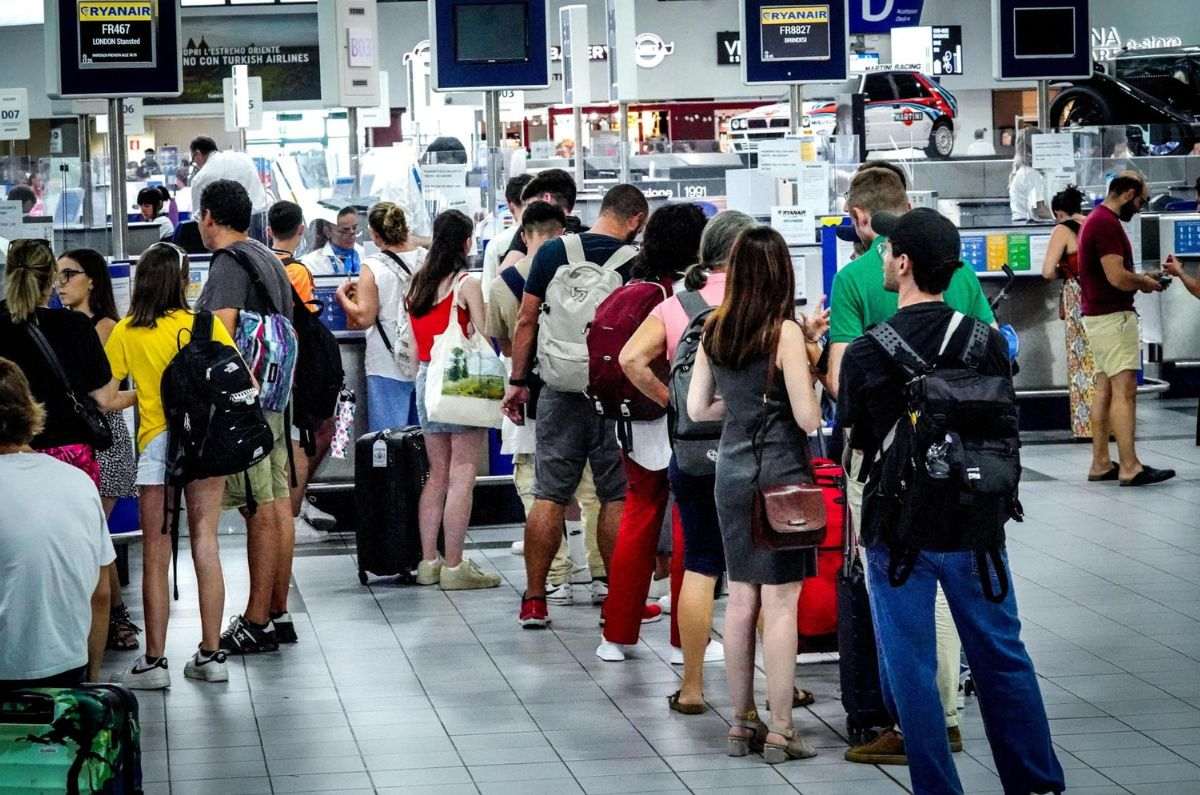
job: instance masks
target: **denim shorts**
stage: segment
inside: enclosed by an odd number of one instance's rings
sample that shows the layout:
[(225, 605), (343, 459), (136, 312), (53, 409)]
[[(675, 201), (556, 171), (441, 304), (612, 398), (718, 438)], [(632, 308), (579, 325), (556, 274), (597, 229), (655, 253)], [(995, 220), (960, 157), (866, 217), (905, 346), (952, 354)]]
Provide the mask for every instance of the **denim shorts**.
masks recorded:
[(140, 453), (137, 460), (137, 466), (136, 485), (141, 486), (165, 485), (166, 481), (168, 442), (168, 433), (164, 431), (153, 438)]
[(367, 375), (367, 430), (372, 433), (391, 428), (397, 429), (409, 426), (414, 392), (414, 383), (377, 375)]

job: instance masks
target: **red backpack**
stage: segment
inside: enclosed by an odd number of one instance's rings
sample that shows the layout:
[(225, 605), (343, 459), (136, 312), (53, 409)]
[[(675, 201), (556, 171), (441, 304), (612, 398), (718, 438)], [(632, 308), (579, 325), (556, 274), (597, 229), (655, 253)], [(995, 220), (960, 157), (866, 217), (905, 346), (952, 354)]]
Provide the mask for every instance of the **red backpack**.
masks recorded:
[[(588, 366), (589, 379), (586, 393), (598, 414), (620, 422), (656, 420), (666, 414), (667, 409), (647, 397), (628, 380), (619, 362), (620, 351), (655, 307), (671, 296), (671, 287), (658, 282), (635, 281), (617, 289), (597, 307), (595, 317), (587, 330)], [(661, 371), (665, 382), (668, 365), (664, 356), (661, 363)]]

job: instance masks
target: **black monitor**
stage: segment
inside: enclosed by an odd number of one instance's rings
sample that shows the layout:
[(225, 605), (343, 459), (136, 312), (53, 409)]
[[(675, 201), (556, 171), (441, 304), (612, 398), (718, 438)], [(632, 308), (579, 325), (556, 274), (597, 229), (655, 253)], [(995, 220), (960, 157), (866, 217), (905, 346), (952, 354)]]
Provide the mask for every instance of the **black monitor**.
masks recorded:
[(528, 2), (511, 2), (509, 3), (459, 4), (454, 9), (455, 59), (458, 63), (471, 64), (518, 63), (526, 62), (530, 59), (527, 19)]
[(1014, 54), (1016, 58), (1073, 58), (1075, 54), (1075, 9), (1071, 7), (1050, 7), (1046, 8), (1014, 8)]

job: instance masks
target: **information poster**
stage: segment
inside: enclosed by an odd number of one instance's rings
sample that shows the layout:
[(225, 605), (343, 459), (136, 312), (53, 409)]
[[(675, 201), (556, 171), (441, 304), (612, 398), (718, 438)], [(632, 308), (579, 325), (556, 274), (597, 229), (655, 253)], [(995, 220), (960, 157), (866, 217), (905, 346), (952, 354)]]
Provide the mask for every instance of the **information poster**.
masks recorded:
[(1007, 238), (1007, 263), (1013, 271), (1029, 271), (1031, 266), (1030, 258), (1030, 238), (1028, 234), (1009, 234)]
[(758, 170), (777, 176), (794, 177), (802, 162), (802, 144), (801, 140), (793, 138), (763, 140), (758, 144), (757, 155)]
[(1040, 269), (1045, 259), (1049, 246), (1051, 235), (1047, 234), (1029, 235), (1029, 256), (1031, 269)]
[(799, 167), (798, 176), (798, 204), (808, 210), (813, 217), (830, 213), (830, 199), (831, 167), (829, 163), (820, 162), (816, 163), (805, 162)]
[(1075, 166), (1075, 160), (1073, 138), (1072, 133), (1042, 133), (1032, 135), (1032, 168), (1041, 169), (1073, 170)]
[(10, 89), (0, 89), (0, 140), (28, 140), (30, 136), (28, 105), (28, 96), (26, 88), (14, 88)]
[(788, 3), (763, 4), (760, 10), (760, 33), (762, 62), (826, 60), (831, 58), (830, 9), (829, 4), (815, 5), (800, 5)]
[(987, 261), (985, 237), (980, 236), (961, 236), (961, 251), (962, 261), (977, 272), (986, 270)]
[(989, 234), (986, 239), (987, 271), (999, 271), (1008, 261), (1008, 236), (1004, 234)]
[(78, 19), (79, 67), (83, 69), (118, 67), (132, 67), (153, 68), (156, 64), (155, 32), (156, 16), (156, 0), (78, 0), (77, 11)]
[(789, 245), (797, 245), (812, 244), (815, 238), (813, 216), (805, 207), (794, 207), (772, 206), (771, 211), (771, 227), (777, 231)]

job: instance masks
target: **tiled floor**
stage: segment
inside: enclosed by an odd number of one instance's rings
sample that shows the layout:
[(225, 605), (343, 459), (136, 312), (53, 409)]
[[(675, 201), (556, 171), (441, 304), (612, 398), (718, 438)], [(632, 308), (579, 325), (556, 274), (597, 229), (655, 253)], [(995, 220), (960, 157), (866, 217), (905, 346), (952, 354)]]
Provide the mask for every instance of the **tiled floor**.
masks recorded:
[[(150, 794), (319, 792), (390, 793), (607, 793), (689, 791), (871, 795), (906, 791), (906, 770), (845, 764), (835, 665), (805, 666), (798, 682), (816, 693), (817, 704), (796, 714), (799, 727), (822, 751), (816, 759), (769, 768), (757, 758), (730, 759), (722, 751), (730, 709), (721, 665), (708, 666), (710, 714), (688, 718), (667, 711), (665, 697), (676, 688), (679, 671), (666, 663), (666, 623), (648, 626), (637, 659), (612, 665), (595, 659), (597, 611), (589, 606), (553, 609), (553, 632), (522, 632), (514, 623), (524, 564), (498, 543), (516, 537), (514, 528), (476, 532), (474, 557), (507, 579), (499, 590), (448, 595), (434, 589), (358, 585), (351, 548), (342, 539), (305, 548), (296, 562), (298, 647), (233, 663), (228, 685), (203, 685), (182, 679), (182, 665), (198, 638), (198, 620), (187, 556), (180, 567), (184, 598), (173, 607), (169, 649), (175, 685), (165, 694), (142, 694), (144, 769)], [(1010, 528), (1010, 550), (1027, 642), (1036, 664), (1071, 793), (1200, 793), (1200, 451), (1193, 442), (1193, 403), (1172, 403), (1144, 408), (1142, 457), (1154, 465), (1177, 467), (1179, 479), (1148, 491), (1081, 482), (1089, 448), (1070, 444), (1028, 446), (1023, 461), (1036, 474), (1022, 486), (1028, 521)], [(1001, 792), (974, 702), (963, 715), (967, 751), (956, 759), (968, 793)], [(240, 611), (246, 591), (243, 538), (224, 538), (229, 613)]]

